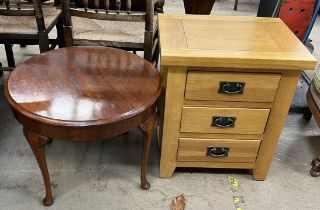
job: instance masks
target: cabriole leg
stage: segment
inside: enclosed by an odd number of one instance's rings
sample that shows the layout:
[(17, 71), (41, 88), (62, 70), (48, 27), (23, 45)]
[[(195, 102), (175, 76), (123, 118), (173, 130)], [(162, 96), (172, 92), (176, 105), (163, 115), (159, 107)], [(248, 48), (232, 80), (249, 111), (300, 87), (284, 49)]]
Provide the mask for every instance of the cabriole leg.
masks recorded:
[(46, 193), (45, 197), (42, 202), (43, 202), (43, 205), (48, 206), (52, 205), (53, 204), (53, 200), (51, 186), (49, 174), (46, 161), (45, 150), (45, 146), (48, 140), (48, 138), (43, 137), (31, 131), (24, 128), (23, 132), (32, 150), (37, 161), (43, 177)]
[(150, 188), (150, 185), (146, 178), (148, 159), (149, 153), (152, 139), (153, 131), (155, 126), (156, 120), (156, 114), (155, 114), (150, 118), (143, 124), (139, 126), (139, 129), (142, 131), (143, 135), (143, 142), (144, 140), (143, 147), (143, 151), (141, 163), (141, 188), (146, 190)]

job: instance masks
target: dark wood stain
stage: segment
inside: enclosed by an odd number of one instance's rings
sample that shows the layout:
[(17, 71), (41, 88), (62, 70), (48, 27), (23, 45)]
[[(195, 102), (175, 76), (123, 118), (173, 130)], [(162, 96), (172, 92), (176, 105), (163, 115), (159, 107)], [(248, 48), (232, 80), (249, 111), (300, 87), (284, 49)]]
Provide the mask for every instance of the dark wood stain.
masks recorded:
[[(307, 93), (307, 100), (309, 108), (304, 114), (303, 118), (307, 120), (310, 120), (313, 115), (315, 120), (317, 123), (319, 127), (320, 125), (320, 112), (319, 108), (314, 100), (310, 90), (310, 88)], [(311, 176), (317, 177), (320, 176), (320, 152), (319, 152), (317, 157), (313, 159), (311, 164), (312, 166), (311, 170), (310, 171)]]
[(24, 133), (35, 155), (42, 173), (46, 189), (46, 196), (43, 201), (44, 205), (51, 205), (53, 201), (49, 176), (44, 150), (45, 144), (55, 138), (77, 141), (84, 141), (110, 138), (139, 127), (144, 137), (144, 147), (141, 166), (141, 185), (142, 189), (148, 189), (150, 185), (146, 178), (146, 172), (148, 156), (153, 131), (156, 119), (156, 107), (161, 88), (161, 80), (158, 72), (151, 63), (131, 53), (116, 49), (101, 47), (71, 47), (47, 52), (29, 59), (15, 69), (8, 78), (5, 87), (5, 95), (10, 104), (15, 117), (24, 126)]

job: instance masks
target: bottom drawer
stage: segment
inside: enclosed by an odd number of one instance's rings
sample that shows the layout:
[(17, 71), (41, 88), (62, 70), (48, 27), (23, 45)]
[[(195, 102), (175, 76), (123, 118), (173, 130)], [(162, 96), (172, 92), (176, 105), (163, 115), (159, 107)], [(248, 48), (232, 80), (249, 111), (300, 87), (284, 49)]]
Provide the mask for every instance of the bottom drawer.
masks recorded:
[(247, 140), (225, 139), (205, 139), (183, 138), (179, 138), (178, 157), (178, 161), (198, 161), (229, 162), (255, 162), (261, 140)]

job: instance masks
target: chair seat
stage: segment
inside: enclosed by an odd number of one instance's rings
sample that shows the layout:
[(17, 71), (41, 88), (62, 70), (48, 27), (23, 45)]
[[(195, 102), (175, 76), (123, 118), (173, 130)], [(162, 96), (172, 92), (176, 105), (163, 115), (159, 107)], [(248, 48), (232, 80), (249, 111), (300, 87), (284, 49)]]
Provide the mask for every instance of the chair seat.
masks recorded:
[[(73, 30), (74, 34), (73, 35), (74, 45), (108, 46), (113, 47), (126, 48), (143, 49), (144, 44), (145, 22), (140, 22), (112, 21), (92, 19), (78, 17), (72, 16)], [(157, 31), (157, 16), (154, 16), (154, 20), (153, 31)]]
[[(35, 16), (6, 16), (0, 15), (0, 34), (22, 34), (33, 35), (37, 35), (37, 27), (36, 20)], [(43, 7), (43, 12), (45, 23), (45, 25), (47, 29), (51, 27), (56, 21), (58, 19), (62, 12), (61, 10), (53, 7)]]

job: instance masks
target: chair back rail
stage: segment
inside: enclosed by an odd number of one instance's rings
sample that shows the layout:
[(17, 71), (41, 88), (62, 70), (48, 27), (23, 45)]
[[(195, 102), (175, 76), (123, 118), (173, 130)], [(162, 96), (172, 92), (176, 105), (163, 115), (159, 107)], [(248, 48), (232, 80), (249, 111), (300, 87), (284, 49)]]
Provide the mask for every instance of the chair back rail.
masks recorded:
[(147, 22), (145, 23), (151, 26), (145, 28), (152, 30), (153, 19), (154, 13), (154, 4), (156, 4), (158, 0), (140, 0), (140, 4), (145, 1), (145, 11), (132, 11), (133, 3), (138, 1), (126, 0), (80, 0), (76, 1), (76, 8), (70, 7), (70, 0), (65, 0), (67, 1), (63, 1), (62, 6), (64, 13), (64, 21), (66, 26), (71, 26), (71, 16), (76, 16), (86, 18), (103, 20), (120, 21)]
[(0, 0), (0, 15), (7, 16), (34, 16), (36, 20), (38, 31), (45, 31), (46, 29), (43, 14), (41, 2), (41, 0), (32, 0), (32, 4), (28, 3), (21, 3), (21, 0), (6, 0), (2, 1)]
[(0, 1), (0, 15), (11, 16), (21, 16), (19, 15), (28, 16), (34, 16), (35, 14), (33, 5), (30, 4), (24, 5), (24, 7), (21, 6), (21, 0), (16, 0), (12, 1), (8, 0), (3, 0), (5, 1)]

